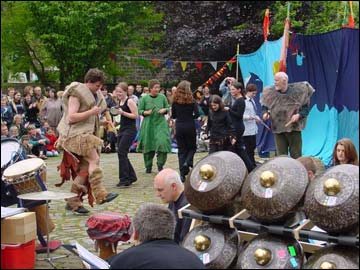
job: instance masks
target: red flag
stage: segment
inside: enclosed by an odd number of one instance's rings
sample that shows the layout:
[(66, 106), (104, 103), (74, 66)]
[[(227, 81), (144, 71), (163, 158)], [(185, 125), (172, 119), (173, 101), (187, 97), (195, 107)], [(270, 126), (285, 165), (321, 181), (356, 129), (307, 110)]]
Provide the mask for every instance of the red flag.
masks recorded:
[(264, 18), (263, 23), (263, 31), (264, 41), (267, 41), (267, 38), (269, 34), (269, 9), (266, 9)]
[(349, 1), (350, 12), (348, 22), (348, 27), (354, 28), (355, 26), (354, 18), (353, 16), (352, 1)]

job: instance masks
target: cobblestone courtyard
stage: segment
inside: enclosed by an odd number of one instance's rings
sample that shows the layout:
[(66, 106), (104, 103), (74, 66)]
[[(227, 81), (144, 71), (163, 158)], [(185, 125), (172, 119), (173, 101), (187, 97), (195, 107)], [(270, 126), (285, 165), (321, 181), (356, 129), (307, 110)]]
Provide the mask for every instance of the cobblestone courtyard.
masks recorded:
[[(89, 206), (86, 198), (84, 206), (92, 211), (87, 215), (76, 215), (69, 211), (65, 210), (65, 201), (61, 200), (54, 200), (50, 202), (50, 216), (55, 225), (54, 231), (50, 233), (50, 240), (60, 240), (65, 244), (71, 244), (75, 240), (77, 241), (94, 254), (99, 255), (95, 250), (94, 243), (87, 234), (85, 225), (88, 218), (93, 214), (108, 211), (119, 212), (133, 217), (138, 207), (144, 202), (152, 202), (161, 203), (161, 200), (155, 196), (152, 183), (153, 179), (157, 172), (156, 167), (156, 157), (154, 160), (153, 172), (145, 175), (143, 157), (141, 153), (130, 153), (129, 157), (136, 171), (139, 180), (129, 188), (121, 188), (116, 187), (118, 180), (118, 162), (117, 153), (112, 154), (101, 154), (101, 166), (104, 171), (104, 184), (108, 191), (120, 193), (118, 197), (109, 203), (101, 205), (95, 205), (94, 209)], [(47, 182), (48, 190), (66, 192), (70, 191), (70, 182), (64, 183), (62, 187), (58, 188), (53, 184), (61, 182), (57, 170), (57, 166), (60, 162), (60, 157), (57, 158), (50, 158), (46, 160), (47, 168)], [(79, 258), (61, 247), (52, 252), (51, 256), (69, 254), (68, 257), (55, 260), (54, 262), (57, 268), (62, 269), (80, 269), (84, 268)], [(178, 169), (178, 163), (177, 154), (168, 154), (168, 158), (165, 167)], [(48, 269), (52, 268), (47, 261), (36, 261), (35, 269)], [(197, 153), (195, 156), (195, 163), (208, 154), (206, 153)], [(129, 244), (124, 244), (117, 247), (118, 252), (129, 247)], [(46, 254), (37, 254), (37, 258), (45, 258)]]

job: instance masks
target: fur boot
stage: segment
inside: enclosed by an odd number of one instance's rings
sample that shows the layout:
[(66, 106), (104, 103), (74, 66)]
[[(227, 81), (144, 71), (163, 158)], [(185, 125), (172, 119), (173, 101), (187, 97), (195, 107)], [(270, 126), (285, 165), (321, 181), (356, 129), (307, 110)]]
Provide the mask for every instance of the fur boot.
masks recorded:
[(107, 195), (107, 191), (106, 190), (102, 184), (103, 174), (103, 172), (101, 168), (96, 168), (91, 174), (89, 177), (90, 186), (93, 194), (95, 198), (97, 204), (99, 204), (105, 199)]

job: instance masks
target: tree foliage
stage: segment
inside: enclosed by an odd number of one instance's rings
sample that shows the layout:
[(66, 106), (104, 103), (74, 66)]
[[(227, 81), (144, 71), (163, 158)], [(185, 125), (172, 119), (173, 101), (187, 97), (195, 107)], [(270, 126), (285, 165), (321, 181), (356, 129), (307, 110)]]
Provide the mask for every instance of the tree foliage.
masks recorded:
[[(120, 51), (125, 47), (132, 44), (140, 48), (149, 42), (160, 39), (160, 31), (149, 35), (144, 35), (143, 32), (158, 30), (157, 26), (162, 17), (159, 13), (154, 12), (149, 2), (120, 1), (116, 2), (104, 1), (31, 1), (27, 2), (8, 2), (3, 12), (6, 16), (6, 20), (14, 21), (4, 23), (6, 29), (2, 30), (2, 42), (7, 43), (10, 35), (17, 29), (17, 38), (22, 46), (22, 53), (28, 57), (23, 62), (39, 67), (44, 64), (46, 54), (48, 54), (53, 63), (59, 70), (60, 89), (73, 80), (82, 81), (85, 73), (89, 68), (98, 67), (106, 70), (109, 75), (120, 75), (121, 71), (108, 55), (112, 53), (116, 58), (116, 52)], [(46, 52), (36, 63), (31, 51), (36, 54), (44, 48)], [(17, 51), (10, 50), (10, 43), (5, 54), (11, 58), (17, 55)], [(19, 11), (20, 7), (22, 12), (27, 12), (25, 24), (17, 25), (23, 16)], [(38, 68), (36, 74), (47, 72)], [(25, 43), (20, 37), (29, 36)], [(32, 44), (31, 48), (26, 48), (28, 44)], [(43, 79), (43, 83), (48, 81)]]
[[(43, 84), (47, 84), (55, 78), (60, 81), (61, 87), (73, 80), (82, 80), (87, 69), (94, 67), (104, 68), (110, 76), (126, 76), (126, 70), (122, 69), (120, 61), (112, 61), (127, 48), (126, 54), (133, 55), (147, 50), (157, 55), (177, 61), (219, 61), (220, 66), (236, 54), (237, 43), (242, 55), (256, 51), (263, 42), (262, 26), (265, 9), (270, 8), (270, 34), (267, 40), (276, 40), (282, 35), (287, 8), (287, 1), (122, 1), (1, 1), (1, 42), (2, 78), (7, 76), (8, 71), (15, 72), (31, 69), (36, 73)], [(295, 33), (312, 34), (326, 32), (340, 28), (344, 17), (344, 6), (347, 1), (291, 1), (290, 11), (291, 29)], [(184, 73), (179, 65), (174, 72), (167, 72), (164, 83), (177, 81), (179, 78), (191, 81), (195, 87), (205, 82), (215, 72), (211, 64), (205, 64), (200, 72), (194, 64), (190, 64)], [(358, 1), (353, 1), (354, 15), (356, 24), (358, 28)], [(227, 69), (223, 76), (235, 76), (236, 64), (231, 70)], [(148, 68), (155, 72), (160, 72), (162, 67), (155, 68), (148, 63)], [(58, 67), (58, 72), (50, 71), (48, 67)], [(217, 90), (220, 80), (212, 87)]]
[[(287, 1), (195, 1), (191, 2), (185, 1), (175, 1), (170, 3), (166, 1), (158, 1), (156, 7), (164, 12), (164, 25), (166, 29), (165, 40), (162, 44), (169, 57), (176, 60), (222, 60), (226, 61), (236, 54), (236, 48), (238, 43), (240, 48), (240, 54), (246, 54), (256, 51), (263, 42), (262, 24), (266, 7), (270, 9), (270, 34), (267, 40), (275, 40), (281, 37), (287, 12)], [(343, 19), (344, 1), (291, 1), (290, 10), (291, 30), (297, 33), (308, 34), (322, 33), (340, 28)], [(205, 65), (201, 73), (194, 66), (190, 67), (184, 73), (179, 66), (176, 72), (168, 75), (167, 80), (173, 81), (177, 77), (185, 78), (193, 82), (195, 87), (205, 82), (215, 71), (210, 65)], [(353, 2), (355, 20), (358, 28), (358, 2)], [(231, 71), (227, 70), (223, 75), (223, 78), (230, 75), (235, 76), (235, 67)], [(213, 85), (213, 89), (217, 89), (221, 79)]]

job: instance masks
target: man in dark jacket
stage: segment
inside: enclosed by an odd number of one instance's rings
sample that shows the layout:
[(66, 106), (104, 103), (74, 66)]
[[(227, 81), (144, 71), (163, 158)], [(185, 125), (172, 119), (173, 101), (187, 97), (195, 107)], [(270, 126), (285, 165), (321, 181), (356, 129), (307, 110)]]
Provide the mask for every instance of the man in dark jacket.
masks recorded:
[(135, 246), (132, 247), (108, 259), (111, 269), (205, 269), (205, 267), (199, 258), (192, 252), (180, 246), (173, 241), (175, 226), (175, 219), (171, 211), (164, 206), (153, 203), (146, 203), (141, 205), (134, 217), (133, 222)]
[(175, 242), (180, 244), (187, 233), (191, 225), (191, 219), (186, 217), (179, 219), (178, 214), (178, 210), (188, 204), (188, 202), (184, 194), (184, 186), (181, 180), (180, 176), (177, 171), (167, 168), (157, 174), (154, 179), (154, 188), (158, 197), (160, 197), (163, 202), (169, 204), (169, 208), (173, 213), (176, 219), (175, 238), (174, 237)]

